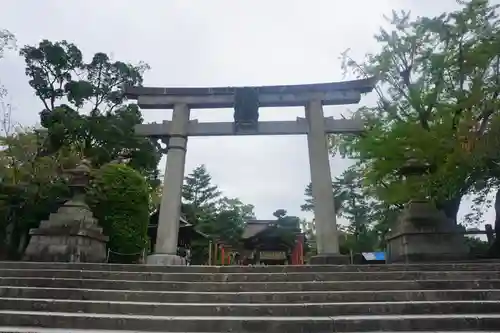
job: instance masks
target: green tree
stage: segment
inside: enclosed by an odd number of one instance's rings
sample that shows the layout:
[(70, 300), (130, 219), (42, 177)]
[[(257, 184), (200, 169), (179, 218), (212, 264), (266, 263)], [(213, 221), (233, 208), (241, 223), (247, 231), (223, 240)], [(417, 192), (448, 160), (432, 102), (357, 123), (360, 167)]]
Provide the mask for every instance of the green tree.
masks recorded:
[[(2, 59), (4, 55), (5, 50), (7, 50), (15, 48), (16, 44), (16, 40), (14, 35), (9, 31), (4, 29), (0, 29), (0, 59)], [(1, 79), (0, 81), (0, 98), (1, 98), (5, 96), (7, 92), (5, 88), (1, 85)]]
[(212, 178), (205, 165), (201, 165), (193, 170), (189, 175), (185, 177), (185, 182), (183, 186), (183, 211), (186, 215), (189, 221), (196, 225), (199, 230), (218, 239), (231, 243), (236, 243), (239, 239), (246, 219), (254, 218), (253, 206), (242, 203), (239, 199), (224, 197), (218, 187), (212, 183)]
[[(182, 194), (183, 198), (182, 210), (189, 222), (195, 225), (197, 230), (209, 235), (212, 239), (235, 245), (239, 242), (244, 226), (245, 221), (255, 217), (252, 205), (245, 204), (236, 198), (230, 198), (223, 196), (217, 185), (212, 184), (212, 178), (205, 166), (201, 165), (193, 170), (190, 174), (185, 177)], [(207, 256), (208, 250), (207, 244), (193, 244), (193, 257), (202, 258)]]
[(213, 226), (217, 216), (217, 203), (221, 198), (221, 192), (216, 185), (212, 185), (212, 178), (204, 165), (202, 165), (197, 167), (189, 174), (185, 178), (182, 191), (183, 204), (182, 205), (182, 211), (188, 220), (189, 221), (197, 226), (198, 230), (205, 232), (209, 235), (214, 236)]
[(152, 182), (157, 182), (157, 165), (161, 156), (158, 143), (152, 140), (134, 135), (134, 125), (144, 122), (136, 104), (126, 104), (122, 88), (127, 85), (141, 85), (143, 72), (149, 67), (142, 63), (135, 65), (129, 64), (119, 61), (112, 61), (105, 53), (96, 53), (88, 63), (83, 60), (83, 55), (76, 45), (66, 41), (54, 42), (44, 40), (36, 46), (24, 46), (20, 52), (26, 63), (26, 74), (30, 78), (29, 83), (42, 103), (43, 109), (40, 114), (42, 126), (48, 130), (47, 153), (52, 153), (64, 147), (75, 147), (98, 168), (103, 165), (115, 160), (121, 160), (140, 172)]
[[(393, 12), (390, 29), (383, 29), (375, 36), (380, 46), (380, 52), (369, 54), (363, 62), (358, 62), (351, 58), (347, 52), (343, 54), (345, 72), (364, 78), (375, 77), (380, 81), (376, 91), (379, 97), (375, 107), (362, 107), (354, 114), (366, 122), (366, 132), (360, 137), (336, 137), (332, 142), (333, 151), (359, 160), (359, 165), (365, 179), (364, 185), (380, 200), (390, 205), (402, 204), (413, 198), (431, 199), (451, 219), (455, 221), (462, 196), (470, 192), (479, 175), (481, 159), (477, 155), (480, 151), (472, 148), (488, 131), (490, 125), (498, 117), (499, 67), (499, 23), (496, 13), (498, 5), (491, 5), (485, 0), (457, 1), (461, 7), (457, 10), (434, 17), (420, 17), (412, 20), (407, 12)], [(403, 182), (397, 171), (409, 158), (431, 166), (431, 172)]]
[[(244, 228), (245, 222), (248, 220), (256, 218), (254, 211), (254, 206), (250, 204), (244, 204), (239, 198), (234, 198), (222, 197), (217, 204), (217, 222), (214, 224), (218, 225), (219, 230), (218, 234), (220, 238), (228, 242), (235, 243), (239, 241)], [(221, 222), (225, 220), (225, 216), (233, 218), (226, 219), (226, 222)]]
[(277, 209), (273, 214), (276, 218), (276, 228), (270, 233), (273, 233), (280, 238), (282, 243), (286, 244), (290, 248), (294, 247), (297, 236), (297, 234), (301, 232), (301, 221), (299, 217), (295, 216), (288, 216), (286, 209)]
[(215, 235), (219, 239), (231, 244), (236, 245), (239, 243), (246, 221), (250, 219), (255, 219), (254, 206), (250, 204), (244, 204), (239, 198), (232, 198), (224, 197), (217, 203), (216, 214), (216, 218), (213, 224), (216, 231), (211, 234)]
[[(335, 197), (335, 205), (338, 216), (344, 218), (348, 223), (346, 226), (338, 225), (339, 230), (343, 232), (344, 237), (341, 246), (345, 252), (354, 251), (352, 252), (372, 251), (379, 248), (383, 248), (385, 244), (384, 240), (387, 233), (395, 221), (397, 214), (387, 215), (389, 207), (372, 195), (363, 185), (363, 177), (357, 164), (350, 167), (332, 182), (332, 185)], [(305, 192), (306, 198), (306, 202), (302, 207), (303, 210), (313, 209), (311, 187), (309, 184)]]
[(373, 215), (376, 202), (372, 200), (368, 193), (363, 189), (362, 182), (362, 178), (355, 166), (346, 170), (338, 180), (336, 186), (340, 188), (343, 194), (344, 199), (341, 205), (340, 215), (348, 221), (348, 226), (344, 228), (339, 228), (346, 234), (346, 244), (343, 244), (351, 251), (357, 253), (365, 251), (373, 251), (378, 245), (380, 241), (372, 226), (379, 221), (373, 221)]
[(0, 29), (0, 58), (3, 57), (4, 51), (4, 50), (8, 49), (12, 49), (14, 48), (16, 43), (16, 39), (14, 35), (9, 31), (5, 29)]
[(221, 198), (221, 192), (216, 185), (212, 185), (212, 177), (208, 172), (205, 165), (200, 165), (193, 170), (189, 175), (185, 177), (182, 194), (183, 200), (186, 204), (190, 205), (195, 211), (208, 211), (212, 212), (216, 210), (217, 203)]
[[(312, 185), (310, 182), (306, 187), (304, 194), (305, 196), (305, 203), (301, 207), (302, 211), (310, 212), (314, 212), (314, 200), (312, 192)], [(338, 214), (342, 206), (342, 203), (345, 198), (345, 193), (339, 190), (339, 189), (336, 185), (335, 180), (332, 184), (332, 190), (334, 193), (334, 204), (335, 212)]]
[(77, 154), (68, 150), (62, 150), (50, 156), (39, 156), (40, 145), (39, 134), (32, 129), (23, 129), (18, 127), (16, 130), (0, 137), (0, 184), (0, 241), (3, 245), (3, 251), (12, 259), (18, 258), (22, 255), (27, 244), (29, 229), (38, 227), (39, 222), (48, 218), (49, 214), (55, 211), (63, 202), (69, 198), (69, 189), (65, 180), (64, 170), (75, 166), (79, 159)]
[(119, 164), (107, 164), (95, 172), (87, 197), (90, 206), (99, 223), (103, 227), (104, 233), (110, 237), (108, 247), (111, 251), (110, 260), (120, 262), (130, 262), (136, 260), (147, 246), (148, 242), (147, 231), (149, 220), (149, 196), (147, 183), (142, 175), (135, 170), (125, 165)]
[(255, 219), (256, 217), (254, 211), (254, 206), (250, 204), (244, 204), (239, 198), (233, 198), (223, 197), (218, 201), (217, 206), (219, 211), (234, 211), (244, 220)]
[(300, 230), (300, 226), (301, 220), (296, 216), (289, 216), (286, 210), (284, 209), (277, 209), (273, 214), (276, 218), (278, 222), (278, 226), (282, 228), (291, 230), (294, 232), (296, 232)]

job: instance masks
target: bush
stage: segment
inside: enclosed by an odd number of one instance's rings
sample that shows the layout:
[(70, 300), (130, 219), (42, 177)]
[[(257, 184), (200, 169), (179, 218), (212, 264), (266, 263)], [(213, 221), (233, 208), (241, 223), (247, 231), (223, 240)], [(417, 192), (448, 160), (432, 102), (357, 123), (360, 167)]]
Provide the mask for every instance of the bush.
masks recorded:
[(126, 263), (134, 262), (140, 257), (140, 253), (146, 248), (148, 243), (147, 230), (149, 222), (149, 199), (147, 182), (138, 172), (127, 166), (119, 164), (107, 164), (95, 172), (88, 192), (87, 199), (94, 214), (103, 228), (105, 235), (109, 236), (108, 250), (111, 250), (110, 261)]

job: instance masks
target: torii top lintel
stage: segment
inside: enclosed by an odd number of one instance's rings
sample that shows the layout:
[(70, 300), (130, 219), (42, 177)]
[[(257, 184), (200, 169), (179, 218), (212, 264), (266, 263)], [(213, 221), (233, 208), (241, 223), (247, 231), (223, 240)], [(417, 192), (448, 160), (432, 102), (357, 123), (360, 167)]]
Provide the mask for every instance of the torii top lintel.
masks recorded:
[(137, 99), (140, 107), (146, 109), (161, 109), (172, 108), (176, 103), (187, 104), (191, 108), (234, 108), (234, 96), (237, 89), (250, 88), (257, 90), (259, 97), (259, 106), (263, 107), (290, 106), (304, 106), (310, 99), (317, 98), (321, 99), (324, 105), (331, 105), (354, 104), (359, 102), (361, 94), (371, 92), (375, 84), (375, 77), (366, 79), (338, 82), (312, 84), (294, 85), (266, 86), (244, 87), (175, 87), (171, 88), (153, 87), (126, 87), (125, 92), (126, 97), (130, 99)]

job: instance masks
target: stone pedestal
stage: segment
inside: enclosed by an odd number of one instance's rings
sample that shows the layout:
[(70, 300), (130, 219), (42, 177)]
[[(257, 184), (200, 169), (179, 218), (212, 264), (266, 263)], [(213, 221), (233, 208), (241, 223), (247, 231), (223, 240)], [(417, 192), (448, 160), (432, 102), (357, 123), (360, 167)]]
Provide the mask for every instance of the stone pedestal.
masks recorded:
[(72, 174), (71, 187), (73, 191), (73, 198), (65, 203), (57, 212), (50, 215), (48, 220), (42, 221), (38, 228), (29, 230), (31, 237), (25, 252), (23, 259), (29, 261), (60, 262), (106, 262), (106, 244), (108, 240), (107, 236), (103, 235), (102, 231), (88, 206), (85, 202), (85, 194), (84, 189), (86, 185), (87, 178), (90, 168), (84, 163), (73, 170), (68, 171)]
[(387, 262), (392, 263), (436, 262), (441, 261), (458, 261), (468, 259), (468, 251), (464, 237), (457, 225), (431, 204), (425, 201), (414, 201), (409, 203), (405, 209), (401, 214), (395, 227), (387, 238)]

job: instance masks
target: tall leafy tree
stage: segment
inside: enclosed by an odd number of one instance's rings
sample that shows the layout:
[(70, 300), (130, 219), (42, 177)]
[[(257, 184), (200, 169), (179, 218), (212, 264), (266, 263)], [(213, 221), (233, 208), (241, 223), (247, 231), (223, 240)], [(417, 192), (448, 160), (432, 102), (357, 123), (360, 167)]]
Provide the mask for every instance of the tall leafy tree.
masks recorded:
[[(494, 201), (493, 206), (496, 213), (494, 224), (494, 228), (496, 237), (490, 254), (500, 257), (500, 163), (500, 155), (498, 150), (500, 135), (500, 117), (495, 117), (488, 126), (488, 129), (480, 139), (475, 141), (473, 146), (476, 163), (474, 173), (478, 177), (473, 187), (473, 192), (475, 195), (473, 210), (465, 216), (468, 220), (483, 216), (486, 207), (490, 205), (490, 201)], [(493, 200), (489, 199), (489, 195), (492, 189), (496, 190)]]
[(339, 179), (337, 185), (342, 191), (344, 199), (341, 205), (340, 215), (346, 219), (349, 223), (347, 227), (342, 228), (346, 235), (346, 246), (354, 252), (371, 251), (377, 246), (378, 240), (374, 232), (373, 225), (379, 221), (374, 221), (372, 214), (375, 210), (375, 203), (362, 187), (362, 179), (355, 166), (346, 170)]
[(273, 233), (280, 238), (283, 243), (287, 245), (291, 248), (294, 246), (296, 239), (296, 235), (301, 232), (301, 222), (300, 218), (296, 216), (292, 216), (288, 215), (286, 209), (277, 209), (273, 214), (276, 218), (276, 228), (270, 232)]
[[(462, 196), (469, 192), (481, 174), (482, 159), (478, 157), (480, 150), (471, 148), (487, 134), (492, 123), (498, 118), (499, 66), (500, 31), (496, 5), (490, 5), (487, 0), (457, 1), (460, 6), (458, 10), (433, 17), (422, 17), (412, 20), (408, 12), (394, 13), (389, 20), (391, 29), (381, 29), (376, 38), (380, 46), (380, 52), (368, 55), (364, 61), (358, 62), (351, 58), (347, 52), (343, 55), (345, 72), (361, 77), (375, 77), (380, 80), (376, 90), (379, 98), (375, 106), (359, 108), (355, 115), (366, 122), (366, 133), (360, 137), (342, 137), (332, 141), (334, 151), (357, 159), (365, 179), (364, 186), (371, 189), (379, 199), (390, 204), (402, 204), (413, 198), (431, 199), (451, 219), (455, 221)], [(431, 166), (430, 172), (403, 182), (397, 170), (411, 158)]]
[(300, 231), (300, 227), (301, 219), (296, 216), (290, 216), (285, 209), (277, 209), (273, 214), (276, 218), (278, 222), (278, 226), (282, 228), (292, 230), (293, 232), (297, 232)]
[(0, 138), (0, 191), (0, 242), (4, 245), (3, 249), (11, 259), (17, 258), (23, 253), (26, 243), (29, 229), (37, 227), (40, 221), (45, 219), (61, 205), (69, 196), (69, 191), (65, 179), (64, 169), (74, 167), (79, 158), (76, 152), (69, 150), (61, 150), (55, 155), (40, 157), (38, 153), (40, 148), (39, 134), (31, 129), (19, 129)]
[(8, 30), (4, 29), (0, 29), (0, 58), (4, 56), (3, 55), (4, 50), (14, 48), (16, 40), (14, 35)]
[(226, 243), (233, 245), (237, 245), (239, 241), (244, 228), (245, 222), (247, 220), (255, 217), (253, 210), (253, 206), (244, 204), (237, 198), (230, 199), (232, 198), (223, 197), (219, 203), (213, 220), (205, 220), (199, 227), (201, 231), (205, 232)]
[(255, 219), (254, 206), (251, 204), (247, 204), (243, 203), (240, 199), (236, 198), (221, 197), (223, 198), (218, 202), (218, 209), (221, 211), (233, 211), (237, 212), (240, 217), (244, 220)]
[[(4, 51), (6, 50), (15, 48), (16, 44), (16, 40), (14, 35), (9, 31), (4, 29), (0, 29), (0, 59), (2, 59), (4, 55)], [(1, 77), (0, 79), (0, 98), (1, 98), (5, 96), (7, 92), (5, 88), (1, 85)]]
[(44, 40), (37, 45), (23, 47), (20, 52), (26, 63), (26, 74), (30, 78), (29, 83), (42, 103), (43, 109), (40, 113), (42, 126), (48, 130), (47, 154), (53, 153), (64, 147), (75, 147), (97, 167), (118, 159), (122, 160), (155, 182), (157, 176), (157, 165), (161, 156), (158, 143), (146, 138), (142, 138), (134, 135), (134, 126), (144, 121), (136, 104), (127, 104), (122, 90), (125, 85), (141, 85), (143, 72), (149, 67), (142, 63), (134, 65), (112, 60), (105, 53), (96, 53), (89, 62), (85, 62), (81, 50), (75, 45), (66, 41), (54, 42)]

